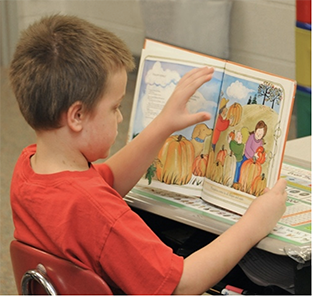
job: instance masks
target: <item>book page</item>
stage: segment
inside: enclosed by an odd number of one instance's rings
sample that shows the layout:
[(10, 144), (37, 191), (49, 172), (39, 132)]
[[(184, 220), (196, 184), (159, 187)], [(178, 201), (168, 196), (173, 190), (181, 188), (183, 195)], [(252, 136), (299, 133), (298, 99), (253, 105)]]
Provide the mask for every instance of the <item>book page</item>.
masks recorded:
[(295, 85), (294, 81), (259, 71), (233, 63), (227, 62), (221, 92), (221, 97), (215, 127), (213, 131), (211, 153), (202, 195), (202, 199), (231, 210), (243, 214), (253, 199), (261, 194), (266, 186), (271, 188), (279, 177), (288, 130), (294, 101)]
[[(213, 117), (208, 121), (192, 126), (180, 131), (176, 132), (168, 139), (143, 179), (138, 184), (150, 185), (153, 187), (163, 188), (171, 190), (200, 196), (205, 174), (205, 169), (202, 173), (194, 171), (193, 167), (195, 159), (203, 159), (207, 155), (214, 123), (223, 75), (225, 61), (192, 53), (194, 52), (185, 51), (171, 52), (166, 45), (164, 52), (160, 45), (155, 49), (144, 49), (142, 52), (130, 122), (128, 137), (129, 141), (136, 137), (160, 112), (171, 95), (182, 76), (193, 68), (207, 66), (213, 66), (215, 69), (213, 79), (202, 86), (197, 91), (190, 99), (187, 105), (188, 110), (192, 113), (200, 111), (208, 111)], [(180, 146), (181, 154), (175, 151), (175, 146)], [(172, 150), (167, 146), (172, 143)]]

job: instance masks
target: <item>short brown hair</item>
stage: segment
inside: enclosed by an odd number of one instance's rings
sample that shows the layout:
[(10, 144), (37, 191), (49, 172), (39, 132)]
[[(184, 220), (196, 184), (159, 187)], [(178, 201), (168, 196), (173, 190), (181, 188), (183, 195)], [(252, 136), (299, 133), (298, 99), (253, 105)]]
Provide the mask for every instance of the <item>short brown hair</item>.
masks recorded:
[(130, 51), (122, 40), (112, 33), (77, 17), (60, 15), (45, 17), (31, 25), (22, 33), (10, 66), (10, 81), (21, 111), (28, 124), (36, 130), (58, 128), (61, 113), (66, 111), (75, 101), (81, 101), (87, 111), (91, 111), (104, 93), (108, 76), (112, 72), (124, 67), (128, 72), (134, 69), (134, 61)]

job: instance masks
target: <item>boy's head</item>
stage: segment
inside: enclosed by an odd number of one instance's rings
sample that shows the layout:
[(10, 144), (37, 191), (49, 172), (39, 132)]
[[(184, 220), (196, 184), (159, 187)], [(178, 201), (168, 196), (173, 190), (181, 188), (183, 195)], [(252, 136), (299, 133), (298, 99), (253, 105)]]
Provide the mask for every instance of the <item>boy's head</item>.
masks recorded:
[(42, 19), (27, 28), (22, 34), (17, 46), (10, 68), (10, 81), (21, 111), (25, 119), (35, 130), (46, 130), (60, 127), (59, 119), (62, 113), (67, 111), (72, 104), (77, 101), (81, 101), (86, 112), (91, 112), (106, 90), (106, 85), (109, 74), (123, 68), (130, 72), (134, 67), (134, 62), (131, 53), (123, 41), (112, 33), (77, 17), (71, 16), (54, 15)]

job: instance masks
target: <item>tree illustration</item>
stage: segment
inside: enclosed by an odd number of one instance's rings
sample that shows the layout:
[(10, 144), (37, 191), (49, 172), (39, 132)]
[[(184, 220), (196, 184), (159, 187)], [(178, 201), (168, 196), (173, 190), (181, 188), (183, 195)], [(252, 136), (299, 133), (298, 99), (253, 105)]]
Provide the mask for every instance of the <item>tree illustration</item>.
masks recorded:
[(252, 104), (257, 104), (257, 98), (256, 100), (257, 96), (256, 94), (255, 94), (253, 99), (251, 103)]
[(271, 106), (272, 110), (274, 108), (274, 104), (280, 105), (281, 100), (282, 102), (283, 96), (282, 90), (283, 89), (274, 87), (270, 92), (270, 102), (272, 102), (272, 108)]
[(247, 105), (250, 105), (252, 102), (252, 97), (250, 96), (248, 100)]
[(270, 100), (270, 96), (271, 90), (275, 87), (269, 82), (265, 81), (259, 85), (258, 88), (258, 95), (259, 97), (263, 97), (263, 100), (262, 105), (266, 104), (265, 103), (265, 101), (269, 101)]

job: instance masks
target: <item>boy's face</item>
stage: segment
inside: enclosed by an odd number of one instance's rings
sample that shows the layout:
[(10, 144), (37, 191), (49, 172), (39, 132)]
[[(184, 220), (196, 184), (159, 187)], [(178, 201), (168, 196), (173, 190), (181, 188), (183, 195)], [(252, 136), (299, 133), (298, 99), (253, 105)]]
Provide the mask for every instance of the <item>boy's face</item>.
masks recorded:
[(114, 143), (118, 133), (118, 124), (122, 122), (123, 118), (120, 110), (120, 106), (125, 93), (127, 81), (127, 72), (122, 68), (109, 76), (107, 84), (107, 89), (102, 99), (99, 101), (94, 110), (88, 118), (84, 126), (84, 139), (85, 145), (83, 146), (82, 153), (89, 162), (92, 162), (101, 159), (106, 158), (109, 154), (110, 149), (113, 144)]

